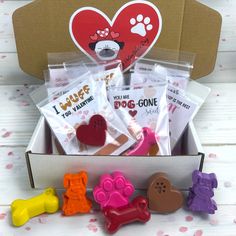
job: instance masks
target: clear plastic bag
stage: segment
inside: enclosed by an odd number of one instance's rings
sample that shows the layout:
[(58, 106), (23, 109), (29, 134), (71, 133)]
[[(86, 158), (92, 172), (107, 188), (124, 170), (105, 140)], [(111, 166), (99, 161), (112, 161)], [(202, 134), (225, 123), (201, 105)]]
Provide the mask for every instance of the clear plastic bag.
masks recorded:
[[(164, 79), (168, 81), (168, 83), (181, 90), (184, 92), (186, 90), (190, 77), (190, 71), (186, 70), (189, 67), (185, 68), (183, 67), (182, 69), (178, 68), (170, 68), (164, 67), (164, 66), (157, 63), (161, 63), (160, 62), (147, 59), (141, 59), (136, 63), (134, 68), (132, 71), (132, 77), (136, 76), (139, 74), (143, 76), (146, 74), (150, 75), (149, 76), (149, 80), (152, 80), (154, 83)], [(148, 63), (152, 62), (155, 64), (150, 64)]]
[[(169, 121), (167, 104), (166, 99), (166, 93), (167, 85), (166, 81), (163, 81), (157, 85), (152, 86), (148, 86), (144, 85), (137, 87), (114, 88), (109, 90), (108, 94), (109, 100), (115, 110), (119, 116), (128, 128), (133, 137), (138, 141), (138, 145), (143, 145), (144, 136), (148, 133), (152, 133), (152, 138), (151, 145), (145, 146), (146, 150), (146, 153), (142, 152), (135, 152), (131, 151), (127, 152), (127, 156), (130, 153), (137, 155), (171, 155), (169, 133)], [(134, 150), (137, 147), (133, 147)], [(155, 141), (152, 139), (155, 138)]]
[(64, 64), (56, 64), (58, 65), (50, 64), (48, 66), (48, 70), (44, 72), (45, 84), (46, 88), (47, 86), (48, 93), (49, 95), (53, 93), (55, 91), (66, 86), (71, 83), (76, 79), (80, 77), (84, 74), (88, 73), (89, 70), (88, 69), (84, 64), (82, 61), (81, 63), (77, 65), (77, 69), (76, 74), (70, 73), (65, 69)]
[(169, 83), (175, 87), (180, 89), (183, 93), (186, 89), (191, 76), (194, 61), (195, 57), (194, 54), (187, 52), (181, 52), (172, 50), (162, 49), (158, 49), (157, 53), (154, 56), (149, 54), (150, 58), (142, 58), (137, 60), (131, 71), (137, 73), (156, 73), (157, 79), (161, 77), (166, 79)]
[[(188, 124), (193, 118), (197, 111), (199, 107), (197, 103), (189, 98), (183, 90), (178, 87), (176, 87), (170, 83), (168, 83), (167, 94), (167, 98), (169, 117), (169, 124), (170, 136), (171, 150), (173, 150), (175, 146)], [(151, 72), (133, 73), (131, 78), (130, 85), (136, 87), (143, 86), (144, 83), (147, 86), (154, 86), (164, 80), (164, 77), (156, 76), (156, 71)]]
[[(45, 117), (52, 131), (66, 154), (93, 155), (119, 155), (127, 149), (134, 143), (134, 139), (129, 134), (127, 129), (112, 108), (106, 97), (106, 87), (104, 81), (95, 81), (91, 75), (85, 75), (62, 89), (68, 92), (54, 99), (53, 93), (49, 98), (45, 99), (38, 104), (38, 106), (41, 112)], [(96, 115), (101, 115), (105, 121), (106, 125), (105, 134), (105, 141), (104, 145), (95, 146), (93, 145), (86, 145), (87, 143), (78, 140), (78, 134), (82, 126), (86, 126), (86, 132), (85, 137), (93, 138), (94, 135), (93, 130), (93, 124), (95, 128), (98, 123), (91, 124), (92, 118)], [(55, 93), (60, 94), (60, 90)]]
[(122, 71), (122, 64), (120, 60), (114, 60), (109, 62), (105, 62), (95, 63), (90, 60), (86, 57), (82, 57), (76, 53), (48, 53), (48, 60), (49, 64), (48, 66), (48, 70), (45, 74), (45, 85), (48, 89), (48, 93), (50, 94), (56, 90), (60, 87), (64, 87), (78, 78), (85, 73), (90, 72), (96, 80), (106, 80), (106, 87), (122, 86), (124, 82), (124, 79)]
[(98, 64), (91, 62), (82, 62), (77, 60), (75, 61), (69, 61), (64, 63), (65, 70), (67, 71), (68, 75), (75, 77), (81, 75), (81, 71), (80, 71), (82, 63), (84, 67), (86, 67), (88, 71), (90, 71), (93, 76), (95, 80), (103, 80), (106, 82), (106, 86), (107, 88), (112, 87), (118, 87), (123, 85), (124, 83), (124, 79), (122, 71), (122, 65), (121, 61), (118, 60), (107, 63), (103, 62), (103, 63)]

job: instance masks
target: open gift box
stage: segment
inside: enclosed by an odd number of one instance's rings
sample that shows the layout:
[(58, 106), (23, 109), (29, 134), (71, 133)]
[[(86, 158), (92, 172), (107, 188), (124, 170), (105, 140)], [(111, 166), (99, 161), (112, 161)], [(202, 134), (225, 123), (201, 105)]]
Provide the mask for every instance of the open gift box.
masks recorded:
[[(172, 183), (180, 189), (188, 189), (191, 185), (191, 180), (192, 172), (197, 169), (202, 170), (204, 160), (204, 156), (201, 145), (192, 122), (189, 125), (174, 149), (172, 156), (116, 156), (86, 156), (70, 155), (46, 154), (51, 144), (51, 134), (50, 129), (44, 117), (42, 115), (34, 132), (26, 152), (26, 157), (31, 186), (37, 188), (44, 188), (48, 186), (53, 186), (57, 188), (63, 188), (62, 178), (65, 173), (75, 173), (82, 170), (86, 171), (89, 177), (88, 188), (92, 188), (96, 185), (99, 178), (104, 173), (116, 171), (122, 171), (132, 182), (136, 189), (146, 189), (148, 178), (153, 174), (157, 172), (163, 172), (167, 173)], [(205, 100), (209, 93), (210, 89), (198, 83), (190, 81), (186, 92), (191, 99), (200, 104)]]
[(87, 188), (93, 188), (97, 183), (99, 178), (102, 174), (117, 171), (122, 171), (131, 181), (134, 185), (136, 189), (146, 189), (148, 178), (153, 174), (157, 172), (167, 172), (172, 184), (181, 189), (188, 189), (191, 185), (191, 176), (193, 171), (197, 169), (202, 170), (204, 157), (200, 143), (194, 127), (193, 123), (190, 123), (177, 146), (175, 155), (169, 156), (161, 156), (149, 157), (135, 156), (131, 157), (123, 156), (76, 156), (45, 154), (47, 152), (50, 141), (50, 129), (42, 116), (37, 125), (26, 152), (26, 159), (31, 186), (35, 188), (44, 188), (51, 186), (58, 188), (63, 188), (63, 183), (62, 179), (64, 174), (68, 172), (73, 173), (83, 170), (87, 171), (89, 178)]
[[(152, 55), (158, 56), (158, 48), (190, 52), (196, 54), (192, 78), (197, 79), (210, 73), (214, 68), (219, 40), (221, 24), (221, 17), (219, 13), (193, 0), (172, 0), (134, 1), (128, 2), (124, 0), (114, 1), (110, 7), (111, 1), (107, 0), (97, 1), (60, 0), (56, 2), (48, 0), (35, 0), (35, 1), (15, 11), (13, 15), (13, 21), (20, 66), (27, 73), (42, 79), (43, 70), (47, 68), (47, 53), (78, 51), (81, 56), (85, 54), (94, 61), (98, 60), (99, 53), (96, 49), (96, 44), (105, 41), (120, 48), (117, 57), (122, 60), (126, 70), (135, 62), (135, 58)], [(88, 188), (92, 188), (97, 182), (100, 175), (106, 172), (111, 172), (117, 170), (122, 171), (134, 184), (137, 189), (145, 189), (148, 178), (155, 172), (166, 172), (174, 185), (181, 189), (186, 189), (191, 186), (191, 176), (193, 171), (197, 169), (202, 170), (204, 155), (193, 124), (189, 124), (177, 146), (172, 156), (141, 157), (79, 156), (51, 155), (46, 154), (50, 137), (50, 130), (44, 118), (40, 118), (26, 152), (26, 157), (31, 186), (37, 188), (43, 188), (48, 186), (61, 187), (63, 175), (67, 172), (77, 172), (83, 170), (87, 171), (89, 176)], [(191, 81), (189, 95), (197, 100), (204, 98), (208, 95), (209, 91), (194, 85)], [(109, 40), (104, 39), (109, 36)]]

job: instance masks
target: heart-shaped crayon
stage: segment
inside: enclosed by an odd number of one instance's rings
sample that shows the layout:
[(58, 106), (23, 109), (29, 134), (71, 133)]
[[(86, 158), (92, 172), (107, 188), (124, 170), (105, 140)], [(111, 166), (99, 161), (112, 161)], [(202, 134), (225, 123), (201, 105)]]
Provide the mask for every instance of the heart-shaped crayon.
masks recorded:
[(165, 173), (156, 173), (150, 178), (149, 182), (148, 193), (147, 192), (149, 203), (149, 209), (159, 213), (170, 213), (175, 211), (180, 208), (183, 204), (183, 196), (181, 192), (173, 187), (167, 177)]
[(102, 146), (105, 144), (106, 140), (106, 134), (107, 126), (106, 121), (103, 116), (99, 115), (95, 115), (91, 117), (88, 125), (81, 125), (77, 128), (76, 133), (77, 138), (81, 143), (92, 146)]

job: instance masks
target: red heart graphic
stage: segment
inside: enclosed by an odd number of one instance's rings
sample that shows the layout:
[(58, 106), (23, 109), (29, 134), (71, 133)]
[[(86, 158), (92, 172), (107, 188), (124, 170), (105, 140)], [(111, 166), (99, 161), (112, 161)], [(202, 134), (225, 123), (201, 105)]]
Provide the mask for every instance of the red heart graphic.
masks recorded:
[[(147, 1), (130, 1), (118, 10), (111, 21), (108, 16), (98, 9), (90, 7), (84, 7), (79, 9), (71, 16), (70, 23), (70, 34), (77, 47), (94, 61), (111, 61), (119, 58), (122, 61), (124, 70), (128, 70), (137, 59), (146, 55), (156, 42), (161, 32), (162, 26), (162, 20), (161, 15), (157, 7), (153, 4)], [(108, 29), (109, 31), (108, 35), (99, 33), (97, 32), (102, 29)]]
[(106, 133), (107, 127), (106, 120), (100, 115), (95, 115), (91, 117), (91, 118), (88, 125), (82, 125), (77, 128), (76, 133), (77, 138), (81, 143), (92, 146), (102, 146), (105, 144), (106, 140)]
[(132, 117), (135, 117), (137, 113), (137, 110), (132, 110), (134, 111), (130, 110), (129, 113)]

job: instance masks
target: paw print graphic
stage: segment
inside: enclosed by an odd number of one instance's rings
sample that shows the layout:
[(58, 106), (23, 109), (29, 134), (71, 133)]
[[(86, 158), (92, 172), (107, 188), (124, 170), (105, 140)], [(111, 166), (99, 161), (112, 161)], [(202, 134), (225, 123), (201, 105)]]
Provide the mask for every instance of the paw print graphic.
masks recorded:
[(134, 187), (130, 181), (124, 177), (124, 175), (120, 172), (115, 172), (112, 174), (105, 174), (101, 176), (99, 185), (94, 188), (93, 193), (95, 201), (100, 204), (101, 208), (104, 208), (109, 206), (117, 208), (123, 206), (127, 205), (129, 203), (129, 199), (133, 193), (134, 191)]
[(145, 17), (141, 14), (139, 14), (136, 18), (132, 18), (130, 19), (130, 23), (133, 27), (131, 29), (131, 33), (137, 34), (143, 37), (145, 37), (147, 33), (147, 31), (151, 31), (153, 29), (153, 25), (151, 23), (151, 19), (149, 17)]

